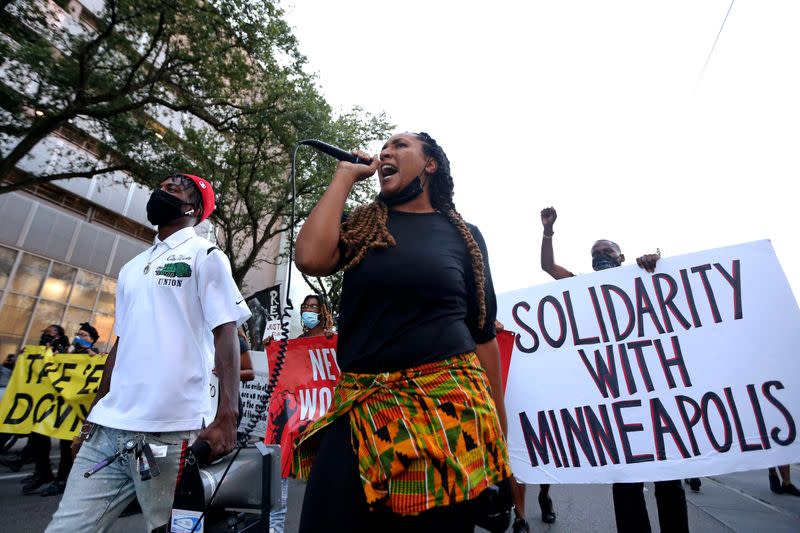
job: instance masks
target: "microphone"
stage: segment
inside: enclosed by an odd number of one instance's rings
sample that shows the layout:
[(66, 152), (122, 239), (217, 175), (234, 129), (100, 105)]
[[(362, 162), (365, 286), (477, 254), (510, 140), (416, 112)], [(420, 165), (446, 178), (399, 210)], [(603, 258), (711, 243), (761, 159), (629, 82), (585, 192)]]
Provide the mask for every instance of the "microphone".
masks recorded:
[(307, 139), (299, 142), (298, 144), (310, 146), (315, 149), (323, 153), (333, 157), (340, 161), (344, 161), (356, 164), (363, 164), (367, 165), (371, 162), (368, 160), (364, 160), (356, 156), (349, 152), (337, 147), (315, 139)]

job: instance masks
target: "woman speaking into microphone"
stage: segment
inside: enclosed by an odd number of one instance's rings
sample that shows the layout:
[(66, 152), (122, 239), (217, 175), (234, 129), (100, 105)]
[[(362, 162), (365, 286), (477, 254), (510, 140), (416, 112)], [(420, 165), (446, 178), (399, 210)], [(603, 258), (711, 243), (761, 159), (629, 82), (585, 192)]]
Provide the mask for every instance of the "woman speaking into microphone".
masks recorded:
[[(495, 338), (496, 303), (484, 240), (476, 227), (465, 223), (453, 204), (453, 183), (448, 158), (440, 146), (426, 133), (403, 133), (392, 136), (375, 157), (354, 151), (365, 164), (340, 162), (329, 186), (300, 231), (296, 245), (296, 265), (301, 272), (319, 277), (344, 270), (339, 319), (338, 363), (343, 372), (328, 414), (307, 428), (295, 444), (293, 471), (299, 477), (308, 479), (300, 523), (300, 533), (323, 531), (415, 531), (474, 531), (474, 501), (484, 490), (509, 476), (498, 347)], [(372, 203), (359, 207), (343, 218), (345, 203), (354, 184), (378, 173), (381, 192)]]

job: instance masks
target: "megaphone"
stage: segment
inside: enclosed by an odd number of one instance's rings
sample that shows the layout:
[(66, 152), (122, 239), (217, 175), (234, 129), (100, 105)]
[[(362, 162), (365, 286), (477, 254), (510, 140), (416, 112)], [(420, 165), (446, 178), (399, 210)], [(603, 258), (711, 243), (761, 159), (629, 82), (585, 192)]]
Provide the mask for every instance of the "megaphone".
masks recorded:
[[(200, 449), (196, 454), (200, 467), (200, 474), (207, 508), (212, 509), (217, 508), (264, 511), (268, 514), (270, 510), (280, 505), (281, 459), (280, 445), (267, 445), (258, 441), (254, 446), (249, 446), (241, 449), (225, 475), (223, 475), (231, 460), (224, 457), (211, 464), (206, 464), (209, 451), (204, 454)], [(202, 440), (195, 444), (209, 445)], [(216, 490), (216, 495), (211, 499)]]
[[(267, 445), (261, 442), (239, 449), (237, 453), (229, 455), (209, 464), (210, 448), (205, 441), (197, 441), (188, 448), (197, 463), (191, 468), (186, 468), (177, 489), (174, 506), (178, 509), (201, 512), (207, 516), (206, 520), (230, 517), (231, 513), (237, 517), (228, 521), (225, 531), (268, 531), (270, 510), (279, 508), (281, 496), (281, 454), (279, 445)], [(212, 523), (207, 525), (209, 533), (217, 530)]]

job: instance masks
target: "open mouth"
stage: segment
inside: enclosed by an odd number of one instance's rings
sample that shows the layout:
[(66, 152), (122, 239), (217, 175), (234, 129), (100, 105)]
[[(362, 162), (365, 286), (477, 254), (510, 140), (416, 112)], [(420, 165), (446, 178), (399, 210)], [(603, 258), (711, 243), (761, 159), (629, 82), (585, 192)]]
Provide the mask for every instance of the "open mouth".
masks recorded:
[(398, 169), (392, 165), (388, 164), (385, 164), (381, 166), (381, 173), (384, 178), (391, 176), (398, 172)]

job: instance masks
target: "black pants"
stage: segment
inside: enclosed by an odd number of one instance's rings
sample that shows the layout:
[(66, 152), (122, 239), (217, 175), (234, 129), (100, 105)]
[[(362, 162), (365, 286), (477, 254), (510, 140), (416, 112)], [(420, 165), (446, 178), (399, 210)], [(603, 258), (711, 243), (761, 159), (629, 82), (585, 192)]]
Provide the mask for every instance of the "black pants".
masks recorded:
[[(618, 533), (652, 533), (643, 492), (644, 484), (640, 483), (615, 483), (612, 488), (615, 514)], [(689, 533), (685, 493), (680, 480), (655, 482), (655, 495), (658, 511), (659, 524), (661, 533)]]
[(71, 448), (72, 440), (59, 440), (60, 458), (56, 478), (57, 480), (66, 482), (73, 464), (73, 460)]
[(404, 516), (386, 512), (370, 512), (361, 482), (358, 467), (357, 458), (351, 447), (349, 417), (345, 415), (337, 419), (325, 431), (307, 483), (299, 529), (299, 533), (315, 533), (321, 531), (336, 533), (376, 532), (381, 533), (408, 532), (419, 533), (432, 532), (465, 533), (474, 531), (474, 517), (470, 502), (437, 508), (414, 516)]
[[(41, 477), (47, 479), (53, 478), (52, 470), (50, 461), (51, 443), (51, 437), (35, 433), (29, 434), (29, 442), (31, 446), (31, 452), (35, 466), (35, 473)], [(62, 481), (66, 481), (73, 463), (70, 440), (59, 440), (60, 457), (56, 479)]]
[(28, 438), (28, 442), (31, 448), (31, 453), (34, 463), (34, 473), (38, 476), (44, 479), (52, 479), (53, 475), (49, 457), (51, 449), (51, 437), (35, 433), (31, 433)]

